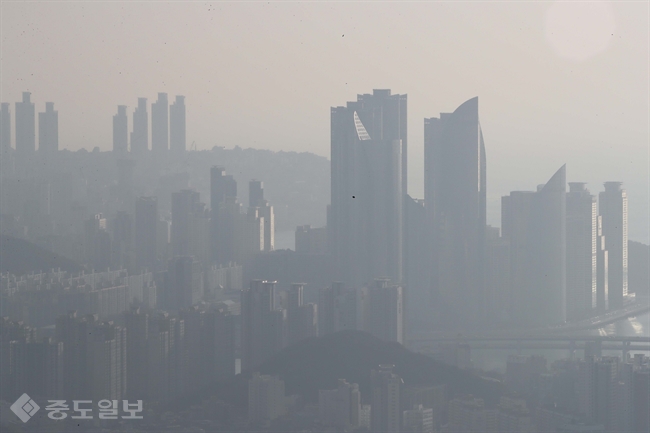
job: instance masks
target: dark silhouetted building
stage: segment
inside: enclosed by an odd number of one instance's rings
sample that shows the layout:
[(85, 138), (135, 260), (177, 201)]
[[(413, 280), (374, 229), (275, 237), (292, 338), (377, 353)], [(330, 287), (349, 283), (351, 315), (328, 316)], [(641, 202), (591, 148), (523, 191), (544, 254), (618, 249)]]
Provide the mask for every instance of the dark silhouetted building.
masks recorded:
[(378, 370), (371, 370), (371, 414), (370, 431), (375, 432), (401, 432), (400, 394), (403, 383), (401, 378), (392, 372), (393, 365), (380, 365)]

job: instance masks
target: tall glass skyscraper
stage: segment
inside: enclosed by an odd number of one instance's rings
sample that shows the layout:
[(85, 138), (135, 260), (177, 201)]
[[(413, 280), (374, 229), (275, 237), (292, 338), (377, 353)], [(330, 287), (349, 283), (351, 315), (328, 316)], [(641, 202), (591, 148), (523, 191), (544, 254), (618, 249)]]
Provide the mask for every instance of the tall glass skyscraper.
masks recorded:
[(440, 117), (425, 119), (425, 206), (429, 225), (427, 234), (430, 248), (431, 277), (431, 303), (435, 316), (442, 323), (455, 326), (481, 323), (484, 319), (483, 269), (486, 219), (486, 155), (478, 112), (478, 96), (465, 102), (452, 113), (441, 113)]
[(403, 256), (403, 221), (406, 167), (406, 95), (391, 95), (390, 90), (374, 90), (372, 95), (358, 95), (357, 101), (347, 103), (346, 107), (332, 107), (331, 112), (331, 197), (330, 224), (335, 277), (350, 287), (359, 287), (377, 277), (387, 277), (396, 282), (402, 282)]

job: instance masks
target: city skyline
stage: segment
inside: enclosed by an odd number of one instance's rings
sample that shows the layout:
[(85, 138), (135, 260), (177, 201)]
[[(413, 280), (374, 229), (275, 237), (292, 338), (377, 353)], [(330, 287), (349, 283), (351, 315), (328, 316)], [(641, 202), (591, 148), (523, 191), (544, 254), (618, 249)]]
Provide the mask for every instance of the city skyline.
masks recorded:
[[(420, 121), (478, 94), (482, 101), (482, 120), (488, 127), (493, 166), (488, 175), (488, 221), (499, 221), (499, 197), (513, 189), (529, 189), (535, 180), (565, 162), (571, 169), (570, 178), (586, 182), (592, 191), (605, 180), (622, 180), (643, 221), (648, 212), (647, 60), (648, 56), (646, 5), (630, 3), (558, 4), (549, 3), (503, 4), (403, 4), (394, 23), (404, 36), (382, 35), (380, 29), (392, 10), (392, 5), (342, 4), (282, 4), (156, 5), (136, 4), (124, 10), (110, 4), (67, 5), (40, 3), (3, 3), (4, 30), (2, 100), (14, 103), (27, 88), (38, 102), (55, 101), (60, 117), (60, 148), (111, 149), (110, 117), (117, 105), (126, 104), (131, 114), (138, 96), (146, 95), (153, 102), (158, 91), (187, 96), (187, 145), (196, 142), (196, 149), (209, 149), (215, 145), (249, 147), (328, 154), (328, 126), (322, 115), (323, 107), (334, 106), (364, 88), (391, 88), (401, 94), (409, 94), (409, 193), (414, 197), (423, 197), (422, 178), (423, 133)], [(147, 28), (153, 41), (149, 56), (135, 57), (140, 45), (131, 47), (125, 40), (138, 40), (131, 31), (152, 10), (164, 20)], [(272, 17), (264, 26), (274, 38), (264, 38), (232, 23), (264, 15)], [(74, 41), (81, 31), (90, 46), (117, 53), (117, 47), (127, 46), (110, 65), (106, 56), (94, 57)], [(186, 43), (216, 54), (229, 68), (215, 68), (215, 64), (183, 53)], [(72, 70), (59, 59), (84, 55), (96, 77)], [(284, 55), (307, 59), (291, 70), (270, 55), (283, 45)], [(380, 65), (371, 55), (378, 43), (384, 47), (386, 57), (398, 60)], [(112, 32), (111, 19), (125, 23), (117, 37), (109, 41), (100, 35)], [(633, 224), (633, 238), (649, 241), (647, 225)], [(427, 47), (419, 51), (405, 40), (428, 40)], [(562, 27), (568, 17), (583, 16), (572, 28)], [(41, 33), (53, 34), (42, 52)], [(330, 72), (332, 61), (346, 66)], [(48, 86), (52, 79), (58, 80), (56, 89)], [(52, 70), (46, 81), (41, 70)], [(76, 92), (67, 91), (72, 79)], [(22, 23), (33, 29), (24, 34)], [(184, 71), (175, 65), (185, 61)], [(106, 84), (97, 88), (96, 78)], [(172, 42), (169, 33), (180, 35)], [(409, 65), (402, 75), (400, 65)], [(293, 76), (301, 78), (288, 85)]]

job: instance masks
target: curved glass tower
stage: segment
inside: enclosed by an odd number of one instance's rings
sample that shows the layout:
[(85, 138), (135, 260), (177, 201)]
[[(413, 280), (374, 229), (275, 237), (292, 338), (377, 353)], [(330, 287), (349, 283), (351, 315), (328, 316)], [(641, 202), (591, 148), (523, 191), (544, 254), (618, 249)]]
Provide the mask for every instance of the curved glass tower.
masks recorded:
[(486, 219), (486, 161), (485, 148), (478, 113), (478, 96), (463, 103), (452, 113), (441, 113), (440, 118), (425, 118), (425, 205), (427, 214), (431, 269), (430, 299), (432, 310), (432, 321), (455, 327), (472, 326), (481, 323), (484, 318), (483, 262)]

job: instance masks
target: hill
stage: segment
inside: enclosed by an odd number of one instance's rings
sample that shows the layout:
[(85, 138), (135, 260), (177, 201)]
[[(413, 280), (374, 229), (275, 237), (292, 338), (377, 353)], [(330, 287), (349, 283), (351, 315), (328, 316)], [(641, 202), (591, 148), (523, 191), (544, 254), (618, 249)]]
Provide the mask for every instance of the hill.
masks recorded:
[[(310, 338), (283, 350), (260, 367), (261, 374), (278, 375), (285, 381), (286, 395), (299, 394), (308, 402), (317, 403), (319, 389), (335, 389), (339, 378), (345, 379), (349, 382), (359, 384), (363, 401), (368, 401), (370, 394), (370, 372), (381, 364), (393, 364), (395, 373), (401, 376), (406, 386), (447, 384), (449, 397), (470, 394), (483, 398), (488, 405), (494, 405), (504, 393), (505, 388), (500, 382), (484, 379), (470, 372), (437, 361), (427, 356), (409, 351), (400, 344), (383, 341), (367, 333), (359, 331), (342, 331), (337, 333), (316, 338)], [(197, 403), (208, 397), (215, 397), (242, 409), (247, 406), (248, 380), (251, 374), (246, 372), (225, 383), (213, 383), (173, 404), (183, 406)]]
[(42, 248), (30, 242), (20, 239), (4, 235), (0, 236), (0, 272), (8, 272), (20, 275), (35, 271), (48, 271), (54, 268), (60, 268), (65, 271), (72, 272), (77, 272), (83, 269), (79, 264), (61, 255)]

